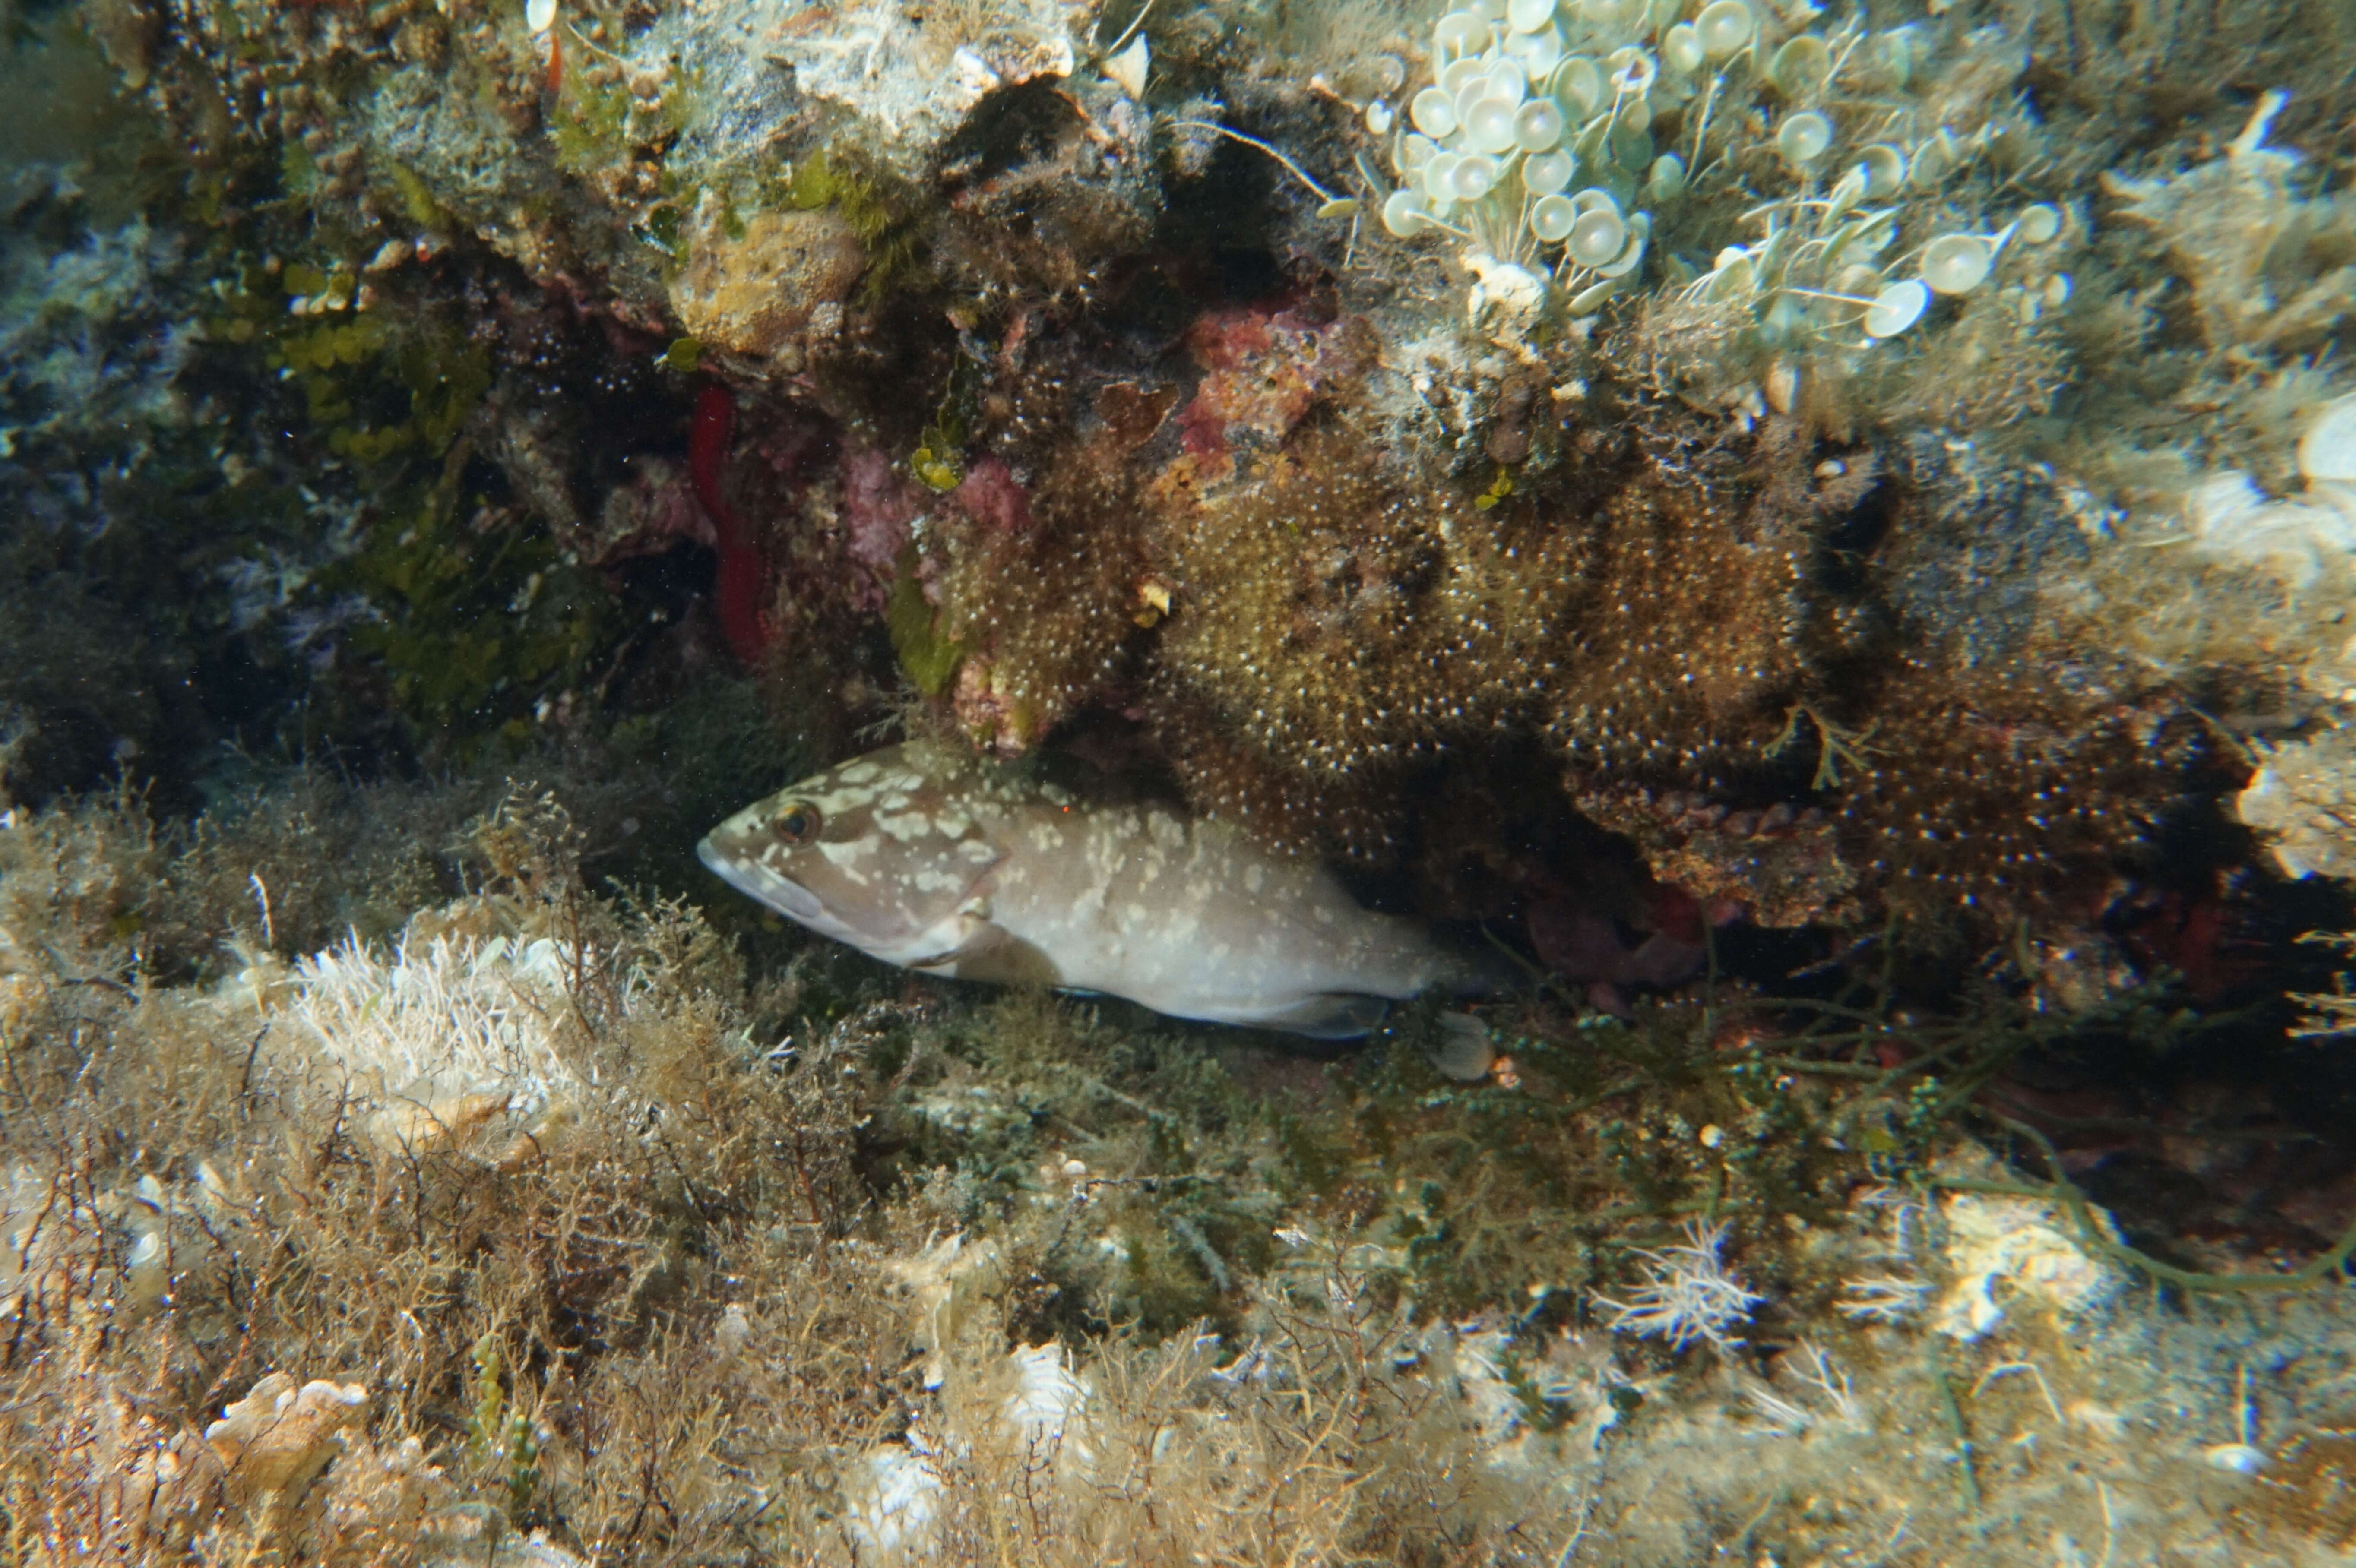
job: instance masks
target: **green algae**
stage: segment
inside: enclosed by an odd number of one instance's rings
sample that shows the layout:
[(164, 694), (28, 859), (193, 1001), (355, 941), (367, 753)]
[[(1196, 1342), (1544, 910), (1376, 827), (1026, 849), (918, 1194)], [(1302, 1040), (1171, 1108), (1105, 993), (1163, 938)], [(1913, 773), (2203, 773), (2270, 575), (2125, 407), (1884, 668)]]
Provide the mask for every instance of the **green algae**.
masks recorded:
[(458, 510), (465, 464), (446, 463), (443, 477), (427, 489), (405, 522), (380, 524), (359, 553), (328, 574), (329, 587), (361, 592), (381, 617), (351, 631), (354, 645), (380, 660), (399, 709), (419, 731), (466, 756), (498, 740), (518, 744), (529, 739), (535, 705), (583, 677), (608, 634), (609, 601), (582, 571), (562, 562), (552, 541), (541, 532), (505, 528), (484, 535), (469, 528)]
[(644, 133), (659, 129), (638, 124), (629, 90), (618, 80), (604, 80), (586, 70), (577, 69), (567, 71), (556, 112), (549, 125), (557, 165), (573, 176), (588, 176), (626, 161), (634, 146), (645, 139)]
[(935, 494), (947, 494), (961, 485), (965, 473), (963, 453), (973, 429), (984, 370), (971, 357), (960, 354), (953, 364), (933, 417), (924, 429), (909, 459), (909, 472)]
[(965, 654), (964, 644), (943, 634), (941, 612), (927, 600), (918, 567), (920, 558), (913, 544), (903, 550), (885, 610), (885, 622), (900, 667), (912, 684), (927, 696), (938, 696), (947, 690)]
[(781, 187), (768, 196), (798, 210), (834, 209), (848, 224), (868, 260), (860, 286), (859, 303), (869, 309), (918, 275), (921, 252), (916, 219), (922, 206), (916, 193), (865, 167), (856, 155), (825, 146), (789, 165)]
[(351, 647), (379, 662), (395, 708), (422, 746), (469, 755), (492, 743), (514, 745), (530, 739), (533, 709), (581, 677), (611, 633), (612, 601), (537, 528), (476, 528), (469, 520), (487, 499), (470, 468), (475, 454), (465, 435), (491, 387), (490, 357), (453, 322), (428, 309), (357, 310), (357, 273), (337, 262), (287, 261), (274, 275), (251, 267), (214, 329), (223, 340), (247, 345), (300, 391), (310, 434), (330, 453), (367, 474), (384, 507), (354, 552), (318, 572), (318, 590), (331, 598), (357, 598), (370, 613), (348, 633)]
[(457, 230), (456, 219), (447, 208), (434, 196), (431, 187), (413, 170), (396, 160), (387, 164), (387, 173), (392, 182), (404, 211), (412, 222), (430, 233), (450, 234)]

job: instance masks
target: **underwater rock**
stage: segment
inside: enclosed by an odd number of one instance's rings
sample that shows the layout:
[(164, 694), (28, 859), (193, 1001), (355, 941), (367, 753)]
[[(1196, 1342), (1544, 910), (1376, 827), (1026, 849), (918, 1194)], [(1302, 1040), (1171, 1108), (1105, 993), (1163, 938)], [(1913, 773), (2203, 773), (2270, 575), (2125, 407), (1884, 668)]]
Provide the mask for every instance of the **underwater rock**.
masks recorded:
[(233, 1488), (242, 1494), (271, 1492), (297, 1495), (342, 1452), (341, 1431), (363, 1419), (369, 1399), (365, 1384), (315, 1380), (297, 1387), (293, 1377), (278, 1371), (259, 1381), (242, 1399), (224, 1408), (222, 1418), (207, 1427), (204, 1436), (226, 1467)]
[(1631, 839), (1655, 876), (1707, 904), (1736, 904), (1752, 923), (1772, 929), (1842, 923), (1855, 915), (1859, 881), (1858, 871), (1841, 859), (1835, 826), (1820, 807), (1777, 803), (1762, 809), (1733, 809), (1700, 795), (1626, 788), (1581, 791), (1574, 800), (1582, 814)]
[(1684, 893), (1663, 888), (1649, 901), (1650, 929), (1632, 945), (1622, 941), (1614, 920), (1561, 896), (1540, 896), (1532, 901), (1526, 922), (1526, 937), (1540, 961), (1562, 978), (1584, 986), (1590, 1006), (1623, 1017), (1629, 1011), (1622, 991), (1629, 987), (1663, 987), (1688, 979), (1703, 967), (1708, 949), (1701, 908)]
[[(828, 306), (841, 304), (866, 265), (866, 256), (850, 223), (831, 209), (763, 211), (743, 219), (739, 232), (713, 214), (699, 224), (687, 243), (688, 261), (670, 283), (669, 300), (689, 333), (706, 346), (763, 363), (776, 360)], [(799, 354), (778, 367), (788, 371), (800, 368)]]
[(588, 566), (606, 567), (633, 557), (663, 553), (685, 539), (705, 544), (714, 543), (714, 522), (697, 505), (693, 482), (680, 465), (657, 455), (633, 461), (631, 480), (608, 489), (593, 524), (584, 524), (579, 532), (564, 539), (564, 544)]
[(2313, 348), (2356, 310), (2356, 206), (2344, 192), (2332, 198), (2303, 198), (2293, 192), (2293, 175), (2302, 159), (2295, 153), (2265, 145), (2270, 124), (2289, 100), (2277, 89), (2265, 93), (2223, 155), (2174, 176), (2134, 180), (2105, 173), (2103, 186), (2120, 204), (2120, 214), (2156, 231), (2191, 288), (2204, 330), (2213, 347), (2240, 351)]
[(2348, 731), (2335, 729), (2311, 738), (2268, 746), (2259, 742), (2258, 770), (2233, 803), (2242, 822), (2259, 833), (2274, 859), (2288, 877), (2356, 877), (2356, 748)]
[(2068, 1222), (2057, 1205), (2031, 1200), (1964, 1192), (1946, 1197), (1940, 1207), (1945, 1228), (1944, 1259), (1950, 1282), (1931, 1311), (1936, 1331), (1957, 1339), (1974, 1340), (1997, 1329), (2013, 1307), (2032, 1306), (2065, 1318), (2097, 1307), (2127, 1283), (2119, 1271), (2094, 1256), (2065, 1229)]
[(924, 1560), (934, 1556), (935, 1533), (946, 1485), (928, 1440), (912, 1429), (904, 1442), (882, 1444), (862, 1456), (850, 1486), (845, 1529), (851, 1540), (878, 1561)]
[(2192, 549), (2211, 558), (2271, 571), (2295, 590), (2312, 589), (2328, 572), (2344, 577), (2356, 555), (2356, 394), (2334, 399), (2313, 411), (2295, 451), (2296, 469), (2302, 482), (2298, 491), (2277, 500), (2267, 497), (2246, 473), (2231, 469), (2204, 475), (2184, 496), (2181, 507), (2193, 530)]
[(2202, 479), (2185, 497), (2185, 510), (2193, 528), (2192, 548), (2199, 553), (2274, 572), (2296, 589), (2314, 586), (2329, 562), (2346, 562), (2356, 551), (2356, 509), (2345, 509), (2331, 496), (2319, 505), (2298, 499), (2269, 500), (2244, 472), (2229, 471)]
[(836, 133), (906, 180), (926, 176), (951, 140), (969, 128), (987, 101), (1028, 83), (1066, 80), (1076, 67), (1076, 28), (1087, 20), (1089, 7), (1066, 5), (1059, 0), (984, 0), (980, 4), (934, 7), (920, 11), (896, 6), (876, 6), (843, 16), (847, 26), (808, 27), (783, 5), (759, 7), (777, 14), (763, 47), (775, 64), (789, 69), (797, 91), (849, 113)]

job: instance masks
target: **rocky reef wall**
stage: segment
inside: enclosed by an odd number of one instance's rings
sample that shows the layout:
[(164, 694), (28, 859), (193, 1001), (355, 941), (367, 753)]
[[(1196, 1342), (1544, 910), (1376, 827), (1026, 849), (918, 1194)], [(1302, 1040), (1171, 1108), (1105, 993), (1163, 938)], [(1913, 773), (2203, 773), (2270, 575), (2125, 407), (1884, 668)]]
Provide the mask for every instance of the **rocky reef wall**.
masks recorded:
[(234, 652), (294, 685), (341, 659), (340, 739), (357, 733), (349, 686), (380, 684), (401, 720), (368, 742), (436, 750), (659, 699), (701, 665), (745, 668), (812, 734), (846, 735), (910, 691), (934, 722), (1008, 756), (1087, 731), (1288, 848), (1411, 866), (1422, 847), (1415, 803), (1449, 773), (1513, 752), (1550, 759), (1568, 807), (1639, 801), (1811, 824), (1822, 886), (1737, 901), (1791, 921), (1879, 907), (2086, 923), (2150, 863), (2154, 823), (2207, 813), (2247, 782), (2253, 743), (2335, 727), (2349, 680), (2337, 619), (2347, 584), (2351, 239), (2335, 67), (2348, 19), (2329, 4), (2240, 7), (2231, 20), (2095, 6), (2055, 18), (1967, 5), (1841, 16), (1740, 1), (1251, 14), (1041, 5), (837, 12), (824, 5), (292, 6), (111, 0), (52, 23), (60, 52), (79, 24), (179, 150), (211, 251), (106, 313), (203, 305), (145, 384), (260, 381), (274, 429), (223, 443), (215, 489), (280, 525), (211, 529)]

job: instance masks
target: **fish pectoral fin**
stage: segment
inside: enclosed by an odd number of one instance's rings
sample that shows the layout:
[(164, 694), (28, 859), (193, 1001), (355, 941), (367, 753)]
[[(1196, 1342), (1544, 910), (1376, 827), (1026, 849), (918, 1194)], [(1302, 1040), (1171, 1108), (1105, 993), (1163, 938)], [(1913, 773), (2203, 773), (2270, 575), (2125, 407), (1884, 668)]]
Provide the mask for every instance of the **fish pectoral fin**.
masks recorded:
[(1307, 997), (1292, 1006), (1245, 1020), (1256, 1026), (1318, 1039), (1333, 1040), (1352, 1039), (1366, 1035), (1382, 1022), (1389, 1003), (1380, 997), (1351, 993), (1322, 993)]
[(1054, 987), (1063, 978), (1059, 968), (1044, 950), (992, 924), (988, 941), (978, 941), (958, 956), (955, 972), (958, 977), (1006, 984), (1028, 984)]
[(960, 918), (960, 939), (952, 950), (909, 967), (957, 978), (1010, 984), (1057, 985), (1062, 977), (1057, 966), (1042, 950), (984, 918), (969, 913)]
[(905, 967), (937, 975), (956, 976), (958, 964), (965, 957), (989, 949), (1005, 937), (1004, 932), (990, 921), (986, 902), (970, 899), (954, 913), (925, 933), (932, 950), (925, 956), (896, 959)]

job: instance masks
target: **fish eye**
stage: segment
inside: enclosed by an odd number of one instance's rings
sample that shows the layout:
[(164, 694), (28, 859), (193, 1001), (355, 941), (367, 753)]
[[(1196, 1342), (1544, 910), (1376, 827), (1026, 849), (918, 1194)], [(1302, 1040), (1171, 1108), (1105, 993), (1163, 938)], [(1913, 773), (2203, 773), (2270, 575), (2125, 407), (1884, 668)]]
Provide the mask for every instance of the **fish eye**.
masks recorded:
[(798, 846), (807, 844), (817, 837), (822, 827), (822, 816), (816, 807), (803, 803), (795, 803), (787, 806), (776, 816), (771, 825), (775, 835), (786, 843)]

